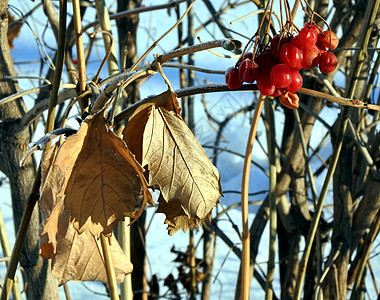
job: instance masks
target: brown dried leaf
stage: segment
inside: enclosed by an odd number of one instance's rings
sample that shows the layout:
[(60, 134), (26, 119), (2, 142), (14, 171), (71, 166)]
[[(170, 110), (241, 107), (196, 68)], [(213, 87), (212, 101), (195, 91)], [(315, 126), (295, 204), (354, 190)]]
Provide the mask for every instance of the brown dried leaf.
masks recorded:
[[(56, 237), (58, 230), (58, 218), (62, 211), (63, 197), (63, 188), (67, 181), (58, 166), (53, 166), (57, 154), (58, 144), (54, 144), (50, 149), (44, 151), (42, 158), (42, 182), (41, 195), (39, 204), (42, 217), (42, 229), (40, 233), (41, 239), (40, 244), (41, 250), (41, 255), (46, 258), (51, 255), (50, 253), (54, 253), (56, 248)], [(46, 244), (50, 244), (45, 248)]]
[(209, 223), (211, 220), (211, 212), (202, 219), (196, 218), (198, 217), (193, 218), (189, 217), (185, 212), (182, 207), (180, 202), (176, 199), (172, 199), (171, 201), (167, 202), (161, 196), (158, 201), (158, 208), (156, 213), (164, 213), (166, 216), (164, 223), (168, 225), (167, 229), (169, 234), (172, 235), (182, 229), (185, 233), (189, 229), (193, 230), (199, 228), (204, 222), (206, 219)]
[[(123, 141), (117, 137), (106, 127), (103, 114), (99, 113), (87, 118), (75, 135), (68, 137), (62, 146), (55, 162), (63, 170), (72, 169), (72, 173), (68, 180), (65, 192), (65, 207), (70, 210), (74, 227), (80, 234), (87, 229), (96, 237), (101, 233), (107, 234), (126, 216), (134, 218), (135, 214), (135, 207), (139, 204), (136, 199), (143, 190), (144, 196), (144, 207), (146, 199), (150, 203), (154, 203), (142, 173), (143, 169), (128, 149)], [(75, 159), (67, 160), (68, 156), (72, 156), (73, 149), (78, 149)]]
[[(169, 222), (174, 224), (169, 226), (174, 228), (170, 232), (175, 232), (178, 228), (185, 229), (190, 226), (198, 228), (216, 205), (219, 199), (222, 195), (218, 170), (212, 164), (208, 158), (207, 155), (183, 120), (174, 112), (160, 108), (152, 107), (151, 113), (145, 128), (143, 142), (143, 161), (142, 165), (148, 165), (149, 175), (149, 184), (153, 186), (159, 186), (163, 197), (170, 206), (161, 205), (160, 211), (166, 214)], [(176, 211), (181, 218), (174, 218), (174, 211)], [(186, 215), (189, 219), (185, 222), (183, 220)], [(179, 203), (171, 203), (174, 201)]]
[(39, 255), (47, 259), (52, 259), (57, 252), (57, 246), (60, 242), (59, 238), (60, 239), (65, 236), (69, 226), (70, 220), (70, 213), (68, 210), (64, 210), (63, 205), (63, 197), (60, 197), (61, 201), (56, 206), (47, 220), (44, 226), (40, 235), (40, 244)]
[(10, 49), (14, 49), (14, 47), (13, 42), (15, 38), (19, 36), (23, 23), (20, 21), (16, 22), (18, 23), (13, 24), (12, 23), (17, 20), (15, 18), (11, 13), (8, 12), (8, 24), (10, 25), (12, 24), (12, 26), (13, 27), (8, 28), (7, 37)]
[(150, 114), (152, 106), (149, 106), (144, 109), (139, 111), (140, 112), (130, 119), (127, 125), (123, 131), (123, 139), (132, 153), (136, 156), (137, 161), (142, 162), (142, 142), (144, 130)]
[[(81, 281), (98, 281), (107, 282), (107, 278), (101, 243), (87, 230), (80, 234), (74, 229), (71, 223), (65, 235), (62, 237), (60, 232), (57, 247), (57, 251), (52, 260), (52, 274), (56, 279), (64, 281), (72, 280)], [(113, 263), (115, 268), (116, 278), (117, 282), (123, 282), (125, 275), (132, 273), (133, 266), (123, 252), (114, 236), (112, 236), (110, 248)]]
[(127, 125), (123, 131), (123, 139), (126, 143), (131, 152), (135, 155), (137, 160), (141, 163), (142, 161), (142, 142), (144, 130), (150, 114), (152, 106), (165, 108), (167, 110), (176, 112), (178, 115), (180, 112), (179, 103), (174, 93), (170, 90), (166, 90), (166, 91), (154, 97), (150, 98), (149, 97), (150, 101), (139, 106), (134, 112)]

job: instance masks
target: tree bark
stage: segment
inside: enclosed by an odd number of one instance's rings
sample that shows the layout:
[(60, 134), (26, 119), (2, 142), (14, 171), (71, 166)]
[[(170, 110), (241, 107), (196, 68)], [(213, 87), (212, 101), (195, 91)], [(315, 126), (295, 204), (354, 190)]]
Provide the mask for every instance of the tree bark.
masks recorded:
[[(35, 175), (35, 165), (34, 161), (28, 161), (25, 169), (19, 168), (19, 162), (26, 152), (28, 143), (30, 143), (33, 132), (33, 128), (19, 128), (18, 121), (27, 110), (21, 98), (1, 106), (0, 113), (0, 117), (2, 121), (0, 124), (0, 164), (10, 182), (15, 231), (18, 230), (26, 203)], [(36, 206), (29, 227), (23, 251), (20, 260), (21, 265), (24, 270), (24, 280), (27, 284), (26, 294), (28, 299), (47, 299), (58, 298), (57, 284), (51, 275), (48, 261), (38, 255), (39, 231), (39, 219), (38, 206)], [(8, 21), (7, 8), (8, 1), (4, 0), (0, 0), (0, 99), (20, 91), (16, 80), (3, 79), (6, 76), (15, 76), (15, 72), (10, 54), (7, 38)]]

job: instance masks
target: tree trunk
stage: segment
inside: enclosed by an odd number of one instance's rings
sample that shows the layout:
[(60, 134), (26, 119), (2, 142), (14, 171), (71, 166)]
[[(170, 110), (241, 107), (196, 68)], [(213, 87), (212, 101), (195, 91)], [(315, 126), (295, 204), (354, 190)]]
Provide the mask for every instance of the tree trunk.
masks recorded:
[[(33, 133), (33, 128), (19, 128), (18, 121), (27, 110), (21, 98), (1, 106), (0, 113), (0, 117), (2, 121), (0, 125), (0, 167), (9, 179), (11, 188), (13, 214), (15, 230), (18, 230), (26, 203), (35, 175), (35, 162), (29, 160), (24, 170), (19, 167), (19, 162), (24, 155)], [(24, 280), (27, 284), (26, 294), (28, 299), (57, 299), (58, 295), (57, 284), (51, 275), (48, 261), (38, 255), (39, 231), (39, 219), (38, 206), (36, 206), (29, 227), (20, 262), (24, 270)], [(14, 80), (3, 79), (6, 76), (15, 76), (15, 72), (10, 54), (7, 38), (8, 21), (7, 10), (7, 0), (0, 0), (0, 99), (19, 91), (18, 83)]]

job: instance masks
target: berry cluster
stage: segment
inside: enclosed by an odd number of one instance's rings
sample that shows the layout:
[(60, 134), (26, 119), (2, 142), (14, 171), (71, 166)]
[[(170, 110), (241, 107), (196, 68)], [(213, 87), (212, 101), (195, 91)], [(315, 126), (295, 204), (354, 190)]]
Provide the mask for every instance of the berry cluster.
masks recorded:
[(318, 65), (321, 72), (326, 73), (332, 72), (337, 67), (337, 59), (335, 55), (326, 49), (333, 50), (337, 47), (339, 41), (336, 35), (331, 31), (322, 31), (321, 28), (314, 24), (306, 23), (305, 25), (296, 36), (286, 37), (282, 38), (278, 35), (274, 36), (271, 41), (270, 45), (259, 45), (259, 52), (258, 50), (253, 58), (253, 53), (245, 53), (235, 67), (231, 67), (226, 70), (225, 77), (228, 86), (232, 91), (240, 88), (243, 82), (252, 83), (256, 81), (259, 90), (261, 94), (276, 97), (280, 97), (280, 102), (284, 105), (290, 108), (297, 108), (299, 103), (299, 98), (295, 93), (302, 86), (303, 80), (299, 71), (303, 69), (310, 69)]

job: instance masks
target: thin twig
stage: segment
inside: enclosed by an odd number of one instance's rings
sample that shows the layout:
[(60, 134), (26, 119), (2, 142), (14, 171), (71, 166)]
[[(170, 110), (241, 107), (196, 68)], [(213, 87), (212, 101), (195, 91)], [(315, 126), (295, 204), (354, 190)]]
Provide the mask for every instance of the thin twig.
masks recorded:
[(242, 229), (243, 227), (242, 240), (243, 247), (242, 256), (242, 275), (241, 294), (243, 300), (249, 299), (249, 295), (250, 283), (251, 279), (249, 274), (250, 264), (250, 235), (248, 225), (248, 199), (249, 177), (253, 145), (256, 135), (258, 123), (261, 113), (265, 99), (265, 96), (260, 95), (259, 99), (252, 122), (250, 132), (248, 138), (244, 163), (242, 179), (242, 195), (241, 199), (242, 207)]
[[(93, 77), (93, 81), (96, 85), (98, 83), (100, 74), (106, 62), (108, 63), (108, 66), (110, 63), (109, 58), (112, 51), (113, 49), (114, 51), (113, 42), (113, 38), (111, 33), (105, 30), (99, 30), (101, 31), (96, 31), (90, 34), (90, 38), (94, 38), (97, 33), (102, 33), (108, 36), (110, 40), (106, 46), (105, 44), (105, 47), (107, 50), (105, 55), (102, 61), (94, 78)], [(111, 70), (109, 66), (109, 73), (111, 75), (116, 73), (117, 71), (119, 69), (116, 69), (116, 71), (111, 71), (115, 68), (111, 68)]]
[[(81, 20), (80, 7), (80, 0), (72, 0), (73, 9), (74, 17), (74, 22), (76, 42), (77, 57), (78, 61), (79, 77), (79, 92), (81, 93), (86, 90), (86, 65), (84, 51)], [(81, 101), (80, 104), (82, 111), (86, 109), (87, 105), (86, 101)]]
[(142, 71), (126, 73), (119, 76), (114, 79), (104, 90), (100, 95), (96, 101), (92, 109), (92, 112), (95, 112), (101, 109), (106, 102), (111, 98), (114, 92), (118, 87), (122, 85), (124, 87), (128, 85), (132, 82), (138, 79), (139, 79), (156, 74), (158, 72), (151, 70), (142, 70)]
[(319, 295), (321, 291), (322, 287), (322, 283), (324, 279), (327, 275), (330, 269), (333, 265), (337, 259), (340, 254), (340, 249), (341, 251), (342, 244), (340, 244), (334, 254), (332, 258), (327, 263), (324, 271), (318, 282), (314, 291), (313, 298), (314, 299), (319, 299)]
[[(60, 84), (63, 69), (64, 61), (64, 57), (66, 50), (66, 26), (67, 8), (67, 4), (66, 0), (60, 0), (59, 28), (58, 29), (58, 45), (56, 59), (56, 66), (52, 86), (52, 90), (50, 93), (49, 107), (48, 110), (46, 126), (46, 133), (50, 132), (54, 130), (55, 112), (55, 107), (56, 107), (59, 94)], [(50, 148), (50, 142), (47, 148)]]
[(102, 234), (101, 233), (100, 237), (103, 254), (106, 271), (107, 274), (108, 286), (111, 300), (115, 300), (119, 299), (119, 294), (117, 286), (115, 268), (114, 270), (114, 265), (112, 261), (112, 257), (109, 243), (109, 239)]
[(165, 67), (183, 69), (187, 69), (200, 72), (212, 74), (216, 74), (223, 75), (225, 74), (225, 70), (220, 70), (208, 69), (195, 66), (181, 63), (165, 63), (160, 65), (162, 66), (160, 67)]
[(176, 27), (183, 19), (189, 11), (194, 3), (196, 1), (194, 0), (190, 3), (190, 4), (185, 12), (179, 20), (167, 31), (158, 39), (154, 42), (148, 50), (136, 61), (130, 69), (129, 71), (132, 72), (143, 60), (157, 45), (160, 41)]
[(363, 253), (360, 261), (359, 270), (355, 279), (355, 282), (353, 288), (352, 287), (351, 298), (349, 299), (356, 299), (357, 293), (357, 292), (362, 281), (362, 277), (369, 258), (371, 247), (378, 233), (380, 225), (380, 212), (378, 212), (377, 216), (374, 223), (373, 223), (370, 234), (367, 237), (365, 243), (364, 253)]
[(7, 271), (0, 299), (5, 300), (9, 299), (13, 284), (18, 263), (23, 247), (32, 213), (33, 213), (34, 207), (39, 197), (39, 192), (41, 177), (41, 171), (40, 166), (36, 173), (36, 178), (35, 178), (31, 193), (26, 201), (27, 205), (24, 211), (19, 229), (16, 238), (11, 257)]
[(109, 12), (106, 5), (104, 0), (97, 0), (95, 1), (97, 13), (100, 22), (100, 26), (102, 30), (103, 36), (104, 47), (107, 49), (107, 53), (105, 57), (107, 61), (108, 72), (110, 75), (117, 73), (119, 69), (117, 59), (116, 51), (113, 40), (112, 33), (112, 28), (111, 26)]
[[(137, 14), (145, 12), (155, 11), (156, 10), (167, 9), (179, 5), (180, 3), (188, 1), (189, 0), (175, 0), (177, 1), (170, 2), (165, 4), (153, 6), (141, 7), (129, 10), (123, 11), (113, 14), (110, 15), (110, 20), (115, 20), (123, 18)], [(100, 20), (94, 20), (96, 21), (90, 23), (83, 27), (82, 33), (93, 27), (99, 24)]]
[[(49, 103), (49, 99), (46, 99), (39, 102), (32, 108), (26, 113), (25, 113), (21, 119), (19, 124), (20, 128), (24, 128), (29, 125), (42, 113), (48, 108)], [(76, 89), (74, 84), (69, 84), (70, 88), (71, 89), (65, 90), (60, 92), (57, 100), (57, 104), (60, 104), (67, 100), (75, 97), (78, 96)]]
[[(38, 93), (44, 91), (49, 91), (53, 88), (52, 87), (51, 85), (44, 85), (42, 86), (41, 86), (23, 91), (13, 94), (0, 100), (0, 105), (2, 105), (15, 100), (29, 94)], [(64, 88), (69, 89), (75, 89), (76, 86), (73, 84), (60, 84), (59, 87), (60, 89)], [(45, 108), (45, 109), (46, 110), (48, 107)]]
[[(328, 192), (329, 186), (336, 168), (343, 144), (343, 140), (346, 130), (348, 122), (348, 107), (345, 106), (341, 115), (339, 130), (334, 147), (333, 153), (327, 173), (318, 201), (317, 205), (308, 234), (305, 249), (300, 264), (300, 271), (297, 278), (296, 286), (294, 295), (294, 299), (300, 300), (303, 281), (313, 242), (318, 225), (322, 212), (324, 201)], [(353, 79), (348, 91), (348, 97), (352, 98), (354, 94), (361, 69), (362, 68), (370, 35), (372, 31), (372, 25), (380, 4), (380, 0), (374, 0), (367, 6), (366, 17), (370, 16), (367, 20), (367, 26), (363, 27), (365, 31), (365, 35), (361, 46), (362, 49), (358, 55), (353, 73)]]

